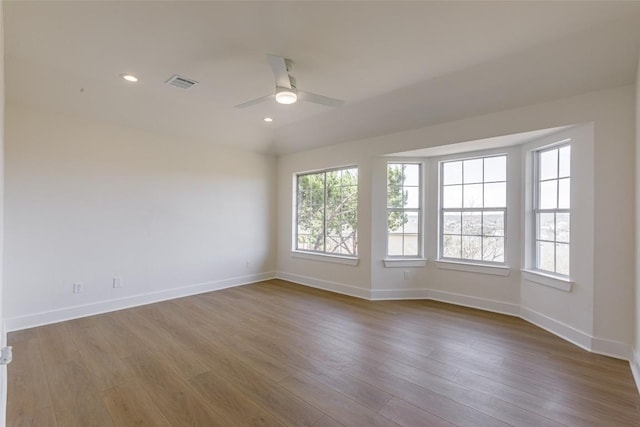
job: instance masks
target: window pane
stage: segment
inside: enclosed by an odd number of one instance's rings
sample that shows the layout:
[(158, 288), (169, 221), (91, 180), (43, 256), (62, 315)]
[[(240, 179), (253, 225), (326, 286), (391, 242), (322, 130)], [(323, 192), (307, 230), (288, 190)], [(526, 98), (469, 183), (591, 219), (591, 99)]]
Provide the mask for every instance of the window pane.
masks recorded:
[(328, 235), (326, 239), (326, 247), (325, 251), (328, 253), (340, 253), (340, 244), (341, 240), (339, 236)]
[(419, 230), (419, 214), (416, 212), (406, 212), (406, 222), (404, 226), (404, 233), (413, 233), (417, 234)]
[(461, 212), (445, 212), (443, 215), (443, 229), (445, 234), (461, 234), (462, 229), (461, 225), (462, 223), (461, 216)]
[(569, 257), (569, 244), (556, 243), (556, 267), (557, 273), (569, 276), (569, 268), (570, 264)]
[(482, 207), (482, 192), (483, 184), (472, 184), (470, 185), (464, 185), (464, 198), (463, 207), (467, 208), (474, 207)]
[(443, 170), (443, 185), (460, 184), (462, 183), (462, 164), (461, 160), (456, 162), (448, 162), (442, 164)]
[(388, 256), (402, 256), (403, 244), (403, 234), (394, 234), (388, 233)]
[(483, 159), (475, 159), (471, 160), (467, 160), (463, 161), (463, 183), (478, 183), (482, 182), (483, 178)]
[(556, 241), (570, 243), (570, 213), (557, 213), (556, 216)]
[(342, 170), (342, 184), (345, 185), (350, 185), (357, 186), (358, 180), (358, 169), (356, 168), (350, 168), (352, 169), (348, 169)]
[(482, 260), (482, 237), (476, 236), (462, 236), (462, 259), (478, 260)]
[(558, 150), (556, 149), (541, 152), (539, 156), (540, 166), (540, 174), (539, 179), (542, 180), (557, 178), (558, 168)]
[(483, 235), (488, 236), (504, 236), (504, 213), (500, 211), (496, 212), (488, 212), (483, 212)]
[(402, 186), (402, 164), (392, 163), (387, 164), (387, 186)]
[(404, 249), (403, 256), (418, 256), (418, 234), (409, 234), (404, 236)]
[(484, 237), (483, 240), (483, 260), (491, 262), (504, 262), (504, 237)]
[(570, 168), (571, 146), (566, 146), (559, 149), (559, 177), (570, 177)]
[(405, 175), (404, 184), (406, 186), (419, 186), (420, 165), (416, 164), (404, 164), (404, 177)]
[(554, 254), (555, 244), (548, 242), (543, 242), (537, 241), (537, 257), (538, 263), (537, 268), (543, 270), (554, 272)]
[(506, 183), (490, 183), (484, 185), (484, 207), (506, 207)]
[(297, 176), (297, 234), (296, 249), (339, 254), (357, 255), (357, 168), (351, 168)]
[(558, 208), (563, 209), (570, 209), (570, 178), (566, 178), (561, 180), (560, 178), (558, 188), (559, 186), (559, 198), (558, 202), (559, 204)]
[(396, 232), (403, 233), (403, 227), (405, 223), (408, 219), (406, 213), (399, 211), (393, 211), (388, 213), (388, 230), (391, 232)]
[(443, 241), (443, 257), (452, 258), (460, 258), (461, 254), (461, 236), (449, 235), (445, 235)]
[(387, 207), (392, 208), (398, 208), (402, 207), (404, 194), (403, 195), (402, 187), (394, 186), (389, 186), (387, 192)]
[(415, 187), (405, 187), (404, 192), (405, 202), (404, 207), (410, 209), (415, 209), (419, 208), (420, 204), (419, 188)]
[(473, 235), (480, 236), (482, 233), (482, 212), (462, 212), (462, 235)]
[(538, 216), (538, 232), (537, 230), (538, 239), (551, 241), (555, 241), (555, 223), (554, 219), (555, 215), (554, 213), (539, 213)]
[(484, 182), (501, 181), (506, 181), (506, 156), (501, 156), (497, 157), (492, 157), (484, 159)]
[(541, 209), (557, 209), (557, 182), (559, 182), (555, 180), (542, 182), (540, 184), (539, 204)]
[(462, 185), (454, 185), (452, 186), (447, 186), (443, 187), (443, 208), (462, 208)]

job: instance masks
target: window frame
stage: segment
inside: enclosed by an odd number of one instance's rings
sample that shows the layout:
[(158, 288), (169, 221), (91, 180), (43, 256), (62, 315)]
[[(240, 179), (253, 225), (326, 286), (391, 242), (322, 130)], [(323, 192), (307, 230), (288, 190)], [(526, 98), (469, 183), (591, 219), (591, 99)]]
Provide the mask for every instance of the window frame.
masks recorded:
[[(531, 268), (534, 272), (565, 280), (569, 280), (571, 273), (571, 204), (569, 208), (540, 208), (540, 183), (544, 181), (558, 181), (558, 187), (560, 179), (569, 178), (571, 183), (572, 178), (571, 167), (571, 155), (570, 158), (570, 171), (568, 176), (560, 177), (560, 161), (559, 156), (561, 148), (572, 146), (571, 138), (566, 138), (559, 141), (533, 149), (532, 152), (533, 163), (532, 188), (532, 204), (531, 237), (530, 241), (531, 259)], [(551, 151), (558, 150), (557, 171), (557, 177), (545, 180), (540, 180), (540, 155), (545, 152)], [(540, 257), (538, 251), (537, 242), (542, 241), (554, 244), (554, 271), (545, 270), (539, 267), (539, 263)], [(538, 238), (539, 213), (554, 213), (554, 241), (551, 241)], [(568, 242), (558, 242), (556, 235), (556, 221), (555, 217), (558, 213), (569, 215), (569, 237)], [(569, 251), (569, 274), (557, 273), (557, 243), (568, 245)], [(559, 206), (560, 191), (556, 191), (556, 206)], [(571, 186), (569, 192), (569, 198), (571, 201)]]
[[(438, 238), (437, 251), (437, 260), (442, 263), (450, 263), (462, 265), (473, 265), (491, 267), (505, 267), (508, 265), (507, 248), (508, 210), (509, 200), (509, 153), (505, 152), (498, 152), (489, 154), (474, 155), (467, 157), (455, 157), (437, 161), (438, 173), (438, 213), (437, 234)], [(444, 216), (446, 212), (477, 212), (482, 213), (487, 211), (491, 212), (495, 212), (499, 211), (503, 213), (503, 236), (494, 236), (503, 238), (503, 261), (489, 261), (481, 259), (456, 258), (444, 256)], [(460, 185), (465, 185), (482, 184), (483, 203), (484, 205), (484, 185), (488, 183), (505, 183), (505, 203), (504, 207), (479, 207), (467, 208), (463, 207), (455, 208), (443, 208), (444, 190), (444, 163), (461, 162), (477, 159), (483, 159), (483, 177), (481, 182), (464, 184), (464, 175), (463, 180)], [(505, 181), (484, 181), (484, 159), (496, 157), (505, 157)], [(480, 235), (482, 243), (482, 250), (484, 250), (484, 237), (493, 237), (484, 235)], [(464, 205), (464, 192), (461, 197)], [(463, 236), (461, 229), (460, 236)]]
[[(385, 220), (386, 225), (385, 248), (385, 256), (387, 261), (416, 260), (424, 260), (424, 197), (424, 165), (422, 161), (416, 160), (388, 160), (385, 165), (385, 180), (386, 184), (385, 199), (385, 209), (386, 213)], [(389, 166), (393, 164), (398, 165), (418, 165), (418, 208), (389, 207), (388, 203), (389, 187), (388, 176)], [(388, 220), (390, 212), (417, 212), (418, 216), (417, 223), (418, 227), (417, 236), (418, 253), (415, 255), (389, 255), (389, 234)], [(407, 234), (403, 232), (403, 253), (404, 251), (404, 235)], [(402, 187), (404, 190), (404, 181)]]
[[(348, 165), (295, 173), (293, 177), (293, 219), (294, 217), (293, 228), (292, 252), (308, 259), (320, 260), (333, 258), (346, 260), (348, 264), (352, 264), (350, 260), (358, 260), (359, 248), (358, 241), (359, 231), (358, 233), (359, 215), (358, 211), (359, 199), (359, 169), (357, 165)], [(326, 180), (326, 175), (331, 172), (348, 170), (355, 169), (357, 179), (356, 186), (356, 205), (355, 209), (356, 221), (356, 227), (355, 231), (356, 241), (356, 247), (355, 254), (345, 254), (330, 252), (326, 251), (327, 230), (326, 227), (326, 195), (327, 191)], [(323, 210), (323, 225), (324, 251), (319, 251), (299, 248), (299, 216), (300, 212), (299, 197), (299, 179), (304, 176), (315, 175), (324, 174), (323, 191), (324, 195)]]

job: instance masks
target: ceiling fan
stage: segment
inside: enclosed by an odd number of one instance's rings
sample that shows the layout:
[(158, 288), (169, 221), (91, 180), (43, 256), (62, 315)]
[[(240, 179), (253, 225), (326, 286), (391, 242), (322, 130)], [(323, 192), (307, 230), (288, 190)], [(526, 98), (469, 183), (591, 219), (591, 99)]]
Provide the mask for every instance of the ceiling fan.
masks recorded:
[(296, 79), (290, 74), (293, 64), (291, 60), (280, 56), (272, 55), (268, 55), (268, 61), (273, 71), (275, 78), (275, 93), (263, 96), (243, 103), (235, 106), (235, 108), (244, 108), (273, 99), (280, 104), (292, 104), (300, 100), (332, 107), (336, 107), (342, 105), (345, 101), (299, 90), (297, 90)]

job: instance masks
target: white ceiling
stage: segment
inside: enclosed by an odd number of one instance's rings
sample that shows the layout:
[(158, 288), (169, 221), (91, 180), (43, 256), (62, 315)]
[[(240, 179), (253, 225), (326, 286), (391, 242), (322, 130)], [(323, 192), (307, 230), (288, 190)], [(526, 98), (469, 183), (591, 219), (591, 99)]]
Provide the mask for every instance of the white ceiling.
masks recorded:
[[(6, 88), (8, 103), (18, 103), (166, 134), (186, 140), (196, 139), (258, 151), (284, 153), (423, 126), (608, 87), (633, 83), (640, 44), (640, 2), (302, 2), (74, 1), (5, 1)], [(268, 103), (239, 110), (232, 106), (271, 92), (275, 83), (265, 55), (270, 53), (294, 59), (298, 88), (346, 100), (344, 107), (332, 108), (303, 103), (286, 106)], [(200, 82), (186, 92), (163, 84), (175, 73)], [(126, 83), (118, 76), (126, 71), (141, 78), (138, 84)], [(270, 125), (261, 120), (267, 115), (275, 119)]]

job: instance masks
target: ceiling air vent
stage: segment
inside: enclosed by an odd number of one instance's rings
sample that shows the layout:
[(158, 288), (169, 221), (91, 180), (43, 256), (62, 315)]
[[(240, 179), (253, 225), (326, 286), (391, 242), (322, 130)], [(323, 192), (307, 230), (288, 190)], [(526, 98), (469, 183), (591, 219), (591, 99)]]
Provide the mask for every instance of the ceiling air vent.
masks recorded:
[(198, 82), (195, 81), (181, 76), (175, 75), (165, 82), (167, 83), (168, 85), (183, 89), (188, 89), (197, 84)]

